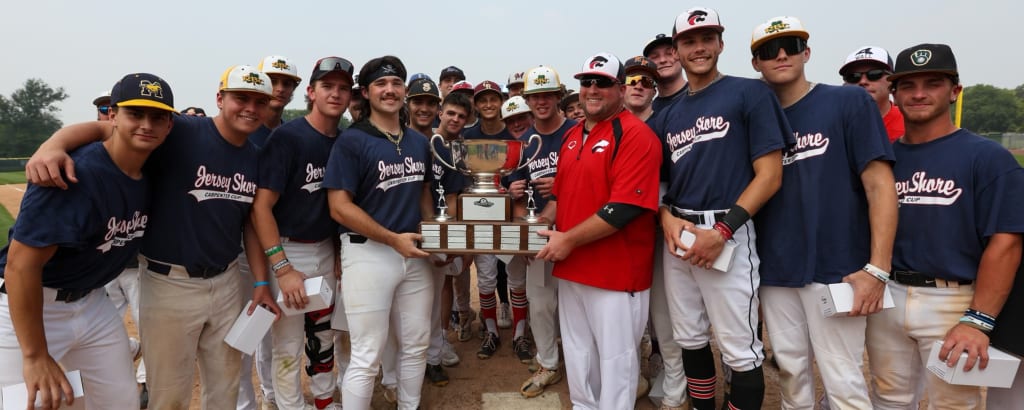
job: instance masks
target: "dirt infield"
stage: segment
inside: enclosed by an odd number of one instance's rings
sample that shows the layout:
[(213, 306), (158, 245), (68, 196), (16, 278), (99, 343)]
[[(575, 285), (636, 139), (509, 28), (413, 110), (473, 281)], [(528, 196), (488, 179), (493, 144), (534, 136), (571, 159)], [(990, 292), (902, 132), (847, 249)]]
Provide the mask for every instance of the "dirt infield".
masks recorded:
[(17, 218), (21, 200), (26, 188), (26, 184), (11, 184), (7, 185), (0, 185), (0, 205), (3, 205), (11, 215), (13, 217)]

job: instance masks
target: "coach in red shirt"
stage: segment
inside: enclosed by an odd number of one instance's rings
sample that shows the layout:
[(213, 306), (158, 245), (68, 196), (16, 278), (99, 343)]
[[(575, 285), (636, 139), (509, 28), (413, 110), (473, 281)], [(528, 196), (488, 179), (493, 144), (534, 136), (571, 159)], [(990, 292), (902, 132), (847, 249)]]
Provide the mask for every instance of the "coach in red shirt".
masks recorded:
[(648, 319), (649, 292), (654, 254), (655, 226), (654, 214), (658, 206), (658, 174), (661, 162), (661, 146), (651, 129), (623, 107), (625, 91), (623, 65), (614, 55), (600, 52), (584, 61), (582, 71), (575, 76), (580, 82), (580, 99), (586, 119), (568, 131), (561, 147), (557, 174), (552, 192), (555, 198), (545, 207), (545, 215), (554, 212), (558, 231), (541, 231), (550, 240), (536, 257), (555, 262), (553, 276), (558, 277), (559, 315), (571, 399), (575, 408), (616, 409), (633, 408), (639, 368), (637, 347)]

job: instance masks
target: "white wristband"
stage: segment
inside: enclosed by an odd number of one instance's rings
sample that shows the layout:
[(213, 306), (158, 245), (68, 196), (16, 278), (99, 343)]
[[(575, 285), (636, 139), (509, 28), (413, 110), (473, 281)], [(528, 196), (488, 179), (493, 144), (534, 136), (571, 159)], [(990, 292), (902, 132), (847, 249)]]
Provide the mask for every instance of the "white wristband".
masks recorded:
[(890, 279), (889, 273), (869, 263), (867, 263), (862, 269), (868, 273), (875, 277), (882, 282), (885, 283)]

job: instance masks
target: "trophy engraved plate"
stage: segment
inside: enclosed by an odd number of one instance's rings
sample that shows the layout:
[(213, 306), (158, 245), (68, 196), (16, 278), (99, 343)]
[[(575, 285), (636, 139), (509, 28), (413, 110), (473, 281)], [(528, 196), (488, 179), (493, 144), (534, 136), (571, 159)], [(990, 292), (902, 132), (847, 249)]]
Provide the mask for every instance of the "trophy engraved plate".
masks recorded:
[[(430, 140), (430, 147), (435, 157), (444, 166), (472, 178), (472, 183), (458, 198), (456, 216), (452, 217), (449, 211), (449, 205), (444, 198), (444, 190), (441, 186), (436, 190), (440, 196), (433, 219), (421, 223), (420, 230), (423, 237), (420, 247), (429, 252), (465, 254), (514, 254), (533, 255), (547, 243), (547, 239), (538, 235), (537, 230), (550, 228), (550, 223), (539, 220), (531, 186), (526, 190), (527, 216), (519, 218), (512, 218), (513, 201), (510, 195), (496, 185), (499, 179), (523, 168), (541, 152), (541, 137), (533, 134), (526, 143), (516, 140), (479, 139), (467, 140), (461, 138), (446, 142), (441, 135), (434, 135)], [(435, 147), (439, 142), (449, 149), (450, 155), (442, 155)], [(535, 144), (536, 149), (528, 159), (524, 155), (524, 149)]]

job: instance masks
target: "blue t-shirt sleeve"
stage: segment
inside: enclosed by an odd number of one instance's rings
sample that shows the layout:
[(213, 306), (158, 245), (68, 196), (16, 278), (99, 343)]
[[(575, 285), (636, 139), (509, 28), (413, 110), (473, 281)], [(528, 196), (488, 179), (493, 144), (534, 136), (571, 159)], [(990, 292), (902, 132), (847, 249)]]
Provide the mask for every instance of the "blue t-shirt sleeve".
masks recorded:
[(283, 193), (292, 174), (295, 169), (294, 158), (294, 144), (299, 142), (291, 138), (289, 133), (273, 131), (260, 152), (258, 164), (259, 168), (259, 187), (279, 193)]
[(357, 130), (347, 130), (333, 145), (326, 169), (323, 186), (329, 189), (336, 189), (349, 191), (354, 197), (358, 192), (359, 183), (363, 178), (362, 176), (366, 170), (361, 161), (359, 155), (362, 139)]
[(878, 112), (877, 104), (871, 99), (870, 95), (858, 89), (849, 88), (849, 91), (857, 91), (846, 99), (846, 118), (852, 119), (845, 122), (845, 136), (846, 152), (850, 157), (848, 162), (855, 167), (854, 173), (860, 175), (869, 163), (874, 160), (883, 160), (893, 162), (895, 158), (882, 119)]
[(978, 156), (975, 165), (976, 169), (975, 173), (979, 189), (977, 202), (974, 209), (976, 214), (978, 235), (986, 240), (996, 233), (1024, 233), (1024, 214), (1020, 210), (1020, 204), (1024, 204), (1024, 172), (1007, 150), (996, 147), (1002, 151), (988, 156)]
[(785, 148), (795, 144), (795, 137), (788, 122), (788, 120), (775, 95), (767, 86), (758, 81), (748, 89), (748, 98), (744, 99), (746, 106), (746, 122), (750, 128), (749, 152), (751, 161), (771, 152)]
[[(22, 201), (21, 210), (12, 229), (12, 238), (32, 247), (44, 247), (54, 245), (76, 249), (88, 245), (88, 238), (83, 235), (96, 231), (93, 226), (100, 217), (93, 214), (94, 208), (82, 184), (89, 183), (83, 180), (78, 184), (69, 184), (69, 189), (65, 191), (58, 188), (46, 188), (30, 185)], [(82, 178), (95, 177), (90, 175), (81, 175)]]

